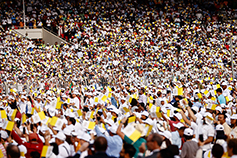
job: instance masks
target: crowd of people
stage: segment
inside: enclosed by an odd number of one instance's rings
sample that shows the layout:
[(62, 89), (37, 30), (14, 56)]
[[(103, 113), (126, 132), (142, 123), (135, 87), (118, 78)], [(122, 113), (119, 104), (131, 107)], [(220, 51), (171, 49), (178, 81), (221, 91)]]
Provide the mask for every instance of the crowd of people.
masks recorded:
[[(167, 1), (149, 1), (145, 4), (138, 1), (87, 1), (75, 3), (64, 1), (52, 1), (45, 3), (38, 0), (26, 2), (26, 9), (27, 25), (32, 22), (32, 27), (43, 24), (71, 41), (70, 43), (57, 43), (53, 45), (45, 44), (41, 39), (33, 40), (26, 36), (15, 34), (13, 29), (18, 27), (22, 23), (20, 7), (12, 8), (18, 5), (15, 1), (3, 2), (1, 11), (2, 19), (0, 30), (0, 157), (23, 158), (55, 157), (62, 158), (72, 157), (77, 158), (133, 158), (175, 158), (218, 158), (237, 157), (237, 80), (236, 72), (232, 73), (232, 67), (236, 69), (237, 51), (236, 24), (234, 20), (228, 20), (228, 17), (235, 17), (234, 10), (229, 8), (227, 1), (198, 3)], [(232, 65), (231, 52), (233, 53), (233, 67)]]

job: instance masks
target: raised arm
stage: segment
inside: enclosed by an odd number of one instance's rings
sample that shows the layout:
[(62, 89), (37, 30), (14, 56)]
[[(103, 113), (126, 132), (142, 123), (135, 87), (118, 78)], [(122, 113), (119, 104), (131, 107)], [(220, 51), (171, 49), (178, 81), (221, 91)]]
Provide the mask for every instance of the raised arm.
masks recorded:
[(117, 129), (116, 134), (119, 135), (124, 141), (125, 134), (121, 131), (122, 125), (126, 122), (127, 118), (126, 117), (122, 119)]

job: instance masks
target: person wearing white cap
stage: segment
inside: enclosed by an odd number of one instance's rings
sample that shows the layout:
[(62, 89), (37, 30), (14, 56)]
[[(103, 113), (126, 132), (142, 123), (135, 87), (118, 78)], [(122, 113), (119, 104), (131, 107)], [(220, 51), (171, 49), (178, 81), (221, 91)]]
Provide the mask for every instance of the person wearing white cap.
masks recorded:
[[(100, 130), (98, 126), (98, 123), (99, 121), (104, 122), (102, 118), (97, 114), (96, 120), (96, 124), (95, 129), (97, 136), (101, 136), (105, 137), (108, 143), (108, 147), (106, 151), (107, 155), (110, 156), (114, 157), (119, 158), (120, 152), (122, 150), (122, 146), (123, 142), (121, 138), (121, 137), (116, 134), (117, 128), (117, 126), (115, 124), (113, 125), (109, 128), (109, 132), (110, 136), (105, 136)], [(108, 125), (106, 123), (106, 129), (108, 129)]]
[(72, 99), (70, 101), (69, 107), (70, 106), (76, 109), (79, 109), (79, 100), (76, 95), (78, 93), (75, 91), (73, 92), (72, 93)]
[(58, 146), (58, 152), (59, 152), (57, 156), (59, 158), (65, 158), (70, 156), (70, 147), (68, 143), (66, 141), (66, 136), (62, 133), (64, 132), (59, 132), (55, 137), (55, 142)]
[(233, 114), (230, 119), (231, 119), (231, 124), (232, 130), (230, 134), (231, 136), (231, 138), (237, 138), (237, 114)]
[(182, 123), (176, 123), (178, 124), (174, 124), (175, 130), (175, 131), (171, 133), (172, 135), (172, 144), (177, 145), (180, 150), (181, 148), (182, 143), (181, 139), (183, 136), (184, 131), (185, 127)]
[(189, 128), (186, 128), (184, 131), (184, 137), (186, 142), (183, 144), (181, 152), (180, 158), (195, 158), (196, 156), (197, 150), (199, 149), (198, 144), (197, 142), (192, 140), (193, 138), (193, 130)]
[(19, 145), (18, 147), (20, 151), (20, 158), (25, 158), (25, 154), (27, 153), (27, 148), (23, 145)]

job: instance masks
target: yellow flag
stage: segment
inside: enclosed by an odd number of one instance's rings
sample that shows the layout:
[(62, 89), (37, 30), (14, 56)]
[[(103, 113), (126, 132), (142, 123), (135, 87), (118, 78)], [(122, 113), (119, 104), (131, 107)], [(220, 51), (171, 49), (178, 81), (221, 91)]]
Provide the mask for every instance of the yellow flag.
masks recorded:
[(178, 95), (183, 95), (183, 88), (178, 88)]
[(22, 124), (26, 123), (26, 114), (22, 114), (22, 121), (21, 119), (22, 123)]
[(105, 102), (107, 98), (107, 96), (105, 95), (100, 99)]

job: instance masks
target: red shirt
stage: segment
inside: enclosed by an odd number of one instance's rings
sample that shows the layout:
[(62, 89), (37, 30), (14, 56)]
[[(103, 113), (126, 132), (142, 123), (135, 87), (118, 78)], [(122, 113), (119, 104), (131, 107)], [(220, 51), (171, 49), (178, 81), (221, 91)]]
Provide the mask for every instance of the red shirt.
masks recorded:
[(36, 151), (40, 154), (41, 154), (43, 146), (44, 145), (42, 141), (37, 134), (38, 140), (38, 144), (35, 144), (23, 141), (15, 132), (13, 129), (12, 133), (12, 136), (15, 141), (20, 145), (24, 145), (27, 149), (27, 152), (25, 156), (26, 158), (30, 158), (30, 153), (34, 151)]
[(175, 124), (179, 123), (179, 121), (175, 121), (169, 120), (169, 123), (171, 131), (174, 132), (175, 131), (174, 128), (176, 128), (172, 125)]

